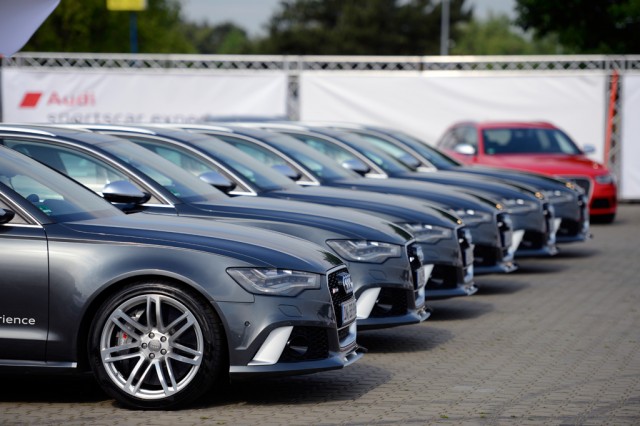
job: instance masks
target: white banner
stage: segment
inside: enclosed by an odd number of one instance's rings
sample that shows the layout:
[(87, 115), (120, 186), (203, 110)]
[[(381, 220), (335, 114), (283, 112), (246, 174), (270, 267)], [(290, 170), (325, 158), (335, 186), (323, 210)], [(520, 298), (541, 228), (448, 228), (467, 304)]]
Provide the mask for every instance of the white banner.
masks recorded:
[(148, 123), (171, 122), (177, 123), (194, 122), (208, 116), (219, 118), (230, 118), (236, 116), (259, 116), (282, 117), (286, 115), (287, 79), (286, 73), (213, 74), (177, 72), (114, 71), (104, 72), (82, 71), (49, 71), (13, 68), (2, 69), (2, 96), (3, 116), (4, 122), (36, 122), (59, 123), (81, 122), (88, 123)]
[(349, 72), (303, 73), (300, 79), (301, 119), (307, 121), (343, 121), (399, 128), (433, 145), (451, 123), (462, 120), (523, 120), (527, 121), (540, 120), (549, 121), (563, 129), (581, 146), (589, 143), (598, 149), (592, 158), (602, 162), (604, 150), (606, 73), (597, 72), (580, 75), (518, 74), (437, 74), (378, 74)]
[(621, 138), (622, 142), (621, 153), (621, 179), (619, 192), (622, 199), (629, 199), (640, 200), (640, 75), (622, 75), (622, 92), (621, 96), (622, 104), (622, 125)]

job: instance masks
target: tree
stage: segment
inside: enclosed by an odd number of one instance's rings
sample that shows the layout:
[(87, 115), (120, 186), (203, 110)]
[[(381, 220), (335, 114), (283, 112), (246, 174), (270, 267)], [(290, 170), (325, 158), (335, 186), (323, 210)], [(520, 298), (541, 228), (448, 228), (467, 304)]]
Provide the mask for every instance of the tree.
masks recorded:
[(550, 35), (541, 40), (536, 39), (532, 40), (524, 33), (515, 31), (509, 19), (505, 14), (500, 16), (490, 16), (486, 21), (478, 21), (474, 20), (460, 25), (459, 34), (450, 52), (455, 55), (521, 55), (544, 54), (555, 54), (560, 53), (561, 49), (557, 42), (556, 37)]
[(205, 54), (238, 54), (250, 52), (251, 47), (251, 42), (245, 30), (230, 22), (226, 22), (218, 25), (213, 26), (206, 22), (200, 23), (184, 23), (186, 37), (191, 41), (198, 53)]
[(579, 53), (622, 54), (636, 54), (640, 52), (640, 0), (517, 0), (516, 10), (518, 14), (517, 24), (526, 30), (533, 30), (535, 35), (542, 36), (556, 33), (561, 44)]
[[(261, 53), (280, 54), (375, 55), (419, 55), (438, 54), (440, 41), (441, 0), (369, 0), (365, 2), (358, 0), (283, 0), (268, 24), (268, 36), (258, 43), (257, 48)], [(464, 0), (451, 0), (450, 12), (451, 20), (452, 38), (455, 37), (456, 23), (468, 21), (471, 17), (471, 10), (465, 10)]]
[[(25, 51), (84, 52), (130, 52), (130, 42), (129, 29), (130, 19), (129, 12), (114, 12), (106, 10), (106, 0), (64, 0), (46, 20), (23, 49)], [(137, 14), (139, 51), (143, 53), (193, 53), (197, 51), (186, 37), (182, 29), (180, 14), (180, 4), (175, 0), (156, 0), (148, 2), (148, 9)]]

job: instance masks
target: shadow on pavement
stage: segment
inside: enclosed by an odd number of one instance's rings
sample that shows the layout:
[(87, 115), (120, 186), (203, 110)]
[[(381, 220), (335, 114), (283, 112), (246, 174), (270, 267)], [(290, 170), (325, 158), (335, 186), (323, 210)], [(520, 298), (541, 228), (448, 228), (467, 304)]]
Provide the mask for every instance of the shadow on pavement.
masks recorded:
[(478, 291), (474, 297), (480, 297), (489, 295), (512, 294), (520, 291), (531, 286), (528, 282), (524, 282), (513, 279), (509, 280), (500, 280), (489, 278), (476, 279), (476, 286), (478, 287)]
[(423, 323), (380, 330), (363, 331), (358, 333), (358, 343), (369, 351), (369, 353), (399, 353), (425, 351), (433, 350), (438, 346), (452, 339), (454, 334), (448, 330), (435, 328), (430, 326), (433, 318), (433, 315)]
[(100, 388), (92, 375), (69, 375), (1, 374), (4, 385), (0, 390), (0, 399), (4, 402), (20, 402), (75, 403), (93, 403), (112, 399)]
[(452, 321), (474, 319), (494, 310), (493, 304), (479, 301), (476, 295), (483, 290), (479, 289), (477, 294), (463, 300), (446, 300), (429, 302), (433, 312), (428, 322), (443, 321)]
[(363, 362), (366, 357), (345, 369), (318, 373), (309, 375), (278, 378), (263, 378), (252, 380), (235, 381), (217, 392), (212, 392), (206, 395), (195, 408), (205, 408), (233, 404), (263, 405), (280, 404), (312, 404), (336, 401), (353, 401), (390, 380), (392, 374), (386, 370)]

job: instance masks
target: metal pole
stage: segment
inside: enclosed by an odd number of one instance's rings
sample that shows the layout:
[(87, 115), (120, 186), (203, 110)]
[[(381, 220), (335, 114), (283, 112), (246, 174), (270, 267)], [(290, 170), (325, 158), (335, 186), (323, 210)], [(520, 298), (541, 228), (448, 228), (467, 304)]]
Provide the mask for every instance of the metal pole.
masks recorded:
[(449, 47), (449, 32), (450, 10), (450, 4), (449, 0), (442, 0), (441, 7), (442, 7), (441, 22), (441, 29), (440, 52), (440, 56), (447, 56)]
[(137, 25), (137, 13), (131, 10), (130, 15), (130, 45), (131, 53), (138, 53), (138, 48)]

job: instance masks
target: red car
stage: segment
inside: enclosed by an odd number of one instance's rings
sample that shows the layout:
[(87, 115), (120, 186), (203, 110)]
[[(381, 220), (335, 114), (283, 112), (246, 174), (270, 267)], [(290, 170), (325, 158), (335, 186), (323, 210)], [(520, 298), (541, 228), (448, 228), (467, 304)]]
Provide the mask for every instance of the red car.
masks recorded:
[(594, 151), (593, 147), (587, 146), (583, 152), (564, 131), (547, 122), (460, 122), (449, 127), (439, 140), (437, 146), (463, 163), (530, 171), (569, 179), (583, 188), (589, 195), (591, 220), (608, 223), (614, 220), (617, 208), (617, 189), (615, 177), (605, 166), (590, 159), (585, 155)]

